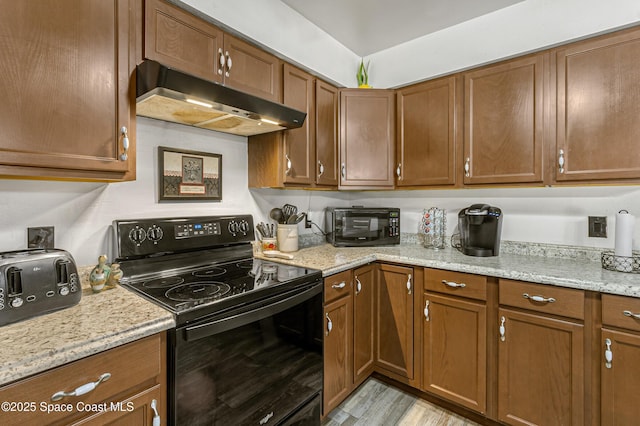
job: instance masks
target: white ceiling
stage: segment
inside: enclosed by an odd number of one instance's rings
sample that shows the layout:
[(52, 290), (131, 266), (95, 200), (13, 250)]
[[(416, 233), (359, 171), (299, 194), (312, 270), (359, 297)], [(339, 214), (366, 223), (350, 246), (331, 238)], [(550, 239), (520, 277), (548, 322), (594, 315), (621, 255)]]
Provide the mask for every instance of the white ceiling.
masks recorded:
[(281, 0), (287, 5), (316, 25), (359, 56), (363, 57), (408, 41), (520, 2), (525, 0), (353, 0)]

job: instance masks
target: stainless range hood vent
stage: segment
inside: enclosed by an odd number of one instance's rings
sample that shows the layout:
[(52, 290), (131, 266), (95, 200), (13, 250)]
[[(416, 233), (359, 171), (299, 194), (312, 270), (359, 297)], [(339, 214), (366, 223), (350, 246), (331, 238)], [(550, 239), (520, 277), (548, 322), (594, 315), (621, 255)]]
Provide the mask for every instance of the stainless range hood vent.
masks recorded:
[(306, 117), (306, 113), (212, 82), (169, 68), (155, 61), (146, 60), (137, 66), (137, 97), (136, 114), (142, 116), (238, 135), (247, 136), (301, 127)]

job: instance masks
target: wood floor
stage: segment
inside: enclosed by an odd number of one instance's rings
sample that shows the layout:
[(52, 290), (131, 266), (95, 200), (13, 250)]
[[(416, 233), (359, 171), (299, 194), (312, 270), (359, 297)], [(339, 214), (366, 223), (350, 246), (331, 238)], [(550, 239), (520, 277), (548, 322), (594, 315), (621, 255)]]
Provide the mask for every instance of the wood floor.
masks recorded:
[(388, 385), (374, 378), (370, 378), (361, 385), (354, 393), (328, 415), (321, 425), (326, 426), (348, 426), (355, 425), (378, 426), (392, 426), (396, 425), (413, 426), (477, 426), (477, 424), (454, 413), (448, 411)]

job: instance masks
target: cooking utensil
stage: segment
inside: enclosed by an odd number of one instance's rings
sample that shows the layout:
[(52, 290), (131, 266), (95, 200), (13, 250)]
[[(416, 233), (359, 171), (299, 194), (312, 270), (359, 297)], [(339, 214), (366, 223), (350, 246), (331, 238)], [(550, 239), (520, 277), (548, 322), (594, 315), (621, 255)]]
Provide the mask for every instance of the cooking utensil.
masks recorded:
[(263, 251), (263, 255), (267, 257), (274, 258), (281, 258), (291, 260), (295, 257), (294, 256), (290, 254), (279, 252), (281, 251), (275, 250), (265, 250), (267, 251)]
[(278, 223), (286, 223), (282, 220), (284, 219), (284, 214), (282, 209), (278, 208), (273, 208), (270, 212), (270, 218), (277, 222)]
[(285, 204), (282, 209), (282, 210), (284, 217), (284, 223), (288, 223), (289, 218), (292, 216), (297, 214), (297, 207), (293, 205), (289, 204)]
[(305, 213), (301, 213), (299, 214), (295, 214), (289, 217), (287, 221), (287, 224), (297, 224), (301, 222), (305, 217)]

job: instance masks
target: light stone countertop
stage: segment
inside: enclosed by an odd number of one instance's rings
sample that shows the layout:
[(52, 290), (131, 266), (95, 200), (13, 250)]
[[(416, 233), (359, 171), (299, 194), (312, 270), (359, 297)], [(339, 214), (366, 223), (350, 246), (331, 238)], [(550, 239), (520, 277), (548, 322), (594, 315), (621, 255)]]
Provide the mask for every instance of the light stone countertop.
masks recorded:
[(142, 338), (175, 327), (173, 315), (168, 311), (146, 300), (119, 286), (115, 288), (95, 294), (84, 284), (81, 302), (75, 306), (20, 322), (0, 327), (0, 358), (2, 362), (0, 368), (0, 386), (8, 383)]
[[(290, 253), (294, 256), (294, 260), (285, 260), (277, 258), (269, 259), (278, 262), (322, 270), (324, 277), (374, 261), (390, 262), (504, 278), (621, 295), (640, 297), (640, 274), (617, 272), (603, 269), (600, 262), (581, 258), (537, 256), (505, 253), (495, 257), (477, 257), (467, 256), (450, 247), (442, 250), (427, 249), (418, 244), (364, 248), (355, 247), (347, 248), (336, 248), (329, 244), (324, 244), (319, 246), (304, 248), (296, 252)], [(263, 256), (257, 252), (258, 258)]]

